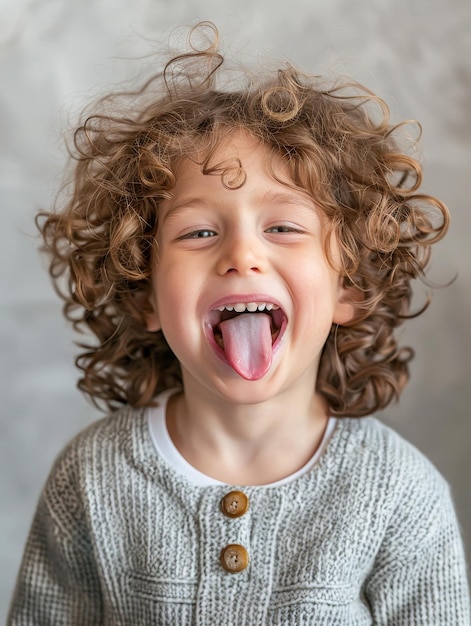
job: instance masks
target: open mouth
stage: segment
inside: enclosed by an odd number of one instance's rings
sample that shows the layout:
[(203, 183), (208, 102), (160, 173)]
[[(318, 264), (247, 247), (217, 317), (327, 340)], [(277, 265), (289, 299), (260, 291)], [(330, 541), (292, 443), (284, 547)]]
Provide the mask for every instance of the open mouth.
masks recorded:
[(215, 340), (220, 348), (224, 350), (224, 342), (220, 324), (225, 321), (247, 313), (257, 315), (264, 314), (270, 318), (270, 329), (273, 345), (280, 333), (284, 317), (284, 313), (278, 305), (270, 302), (251, 302), (247, 303), (238, 303), (221, 306), (211, 312), (211, 324)]
[(271, 365), (273, 353), (280, 340), (287, 322), (286, 316), (279, 305), (270, 301), (242, 301), (224, 304), (213, 309), (210, 314), (209, 321), (213, 343), (219, 356), (241, 376), (249, 380), (258, 380), (267, 372)]

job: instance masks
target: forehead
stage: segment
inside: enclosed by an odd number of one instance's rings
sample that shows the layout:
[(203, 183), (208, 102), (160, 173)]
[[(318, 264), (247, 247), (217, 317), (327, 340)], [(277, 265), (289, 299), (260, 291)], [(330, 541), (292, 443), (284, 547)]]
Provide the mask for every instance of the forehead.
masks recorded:
[(235, 208), (243, 210), (250, 208), (263, 212), (266, 216), (279, 215), (280, 210), (286, 210), (302, 212), (311, 219), (315, 217), (316, 223), (323, 220), (313, 196), (293, 182), (287, 161), (267, 144), (245, 132), (239, 132), (225, 138), (217, 144), (216, 149), (196, 151), (181, 159), (175, 171), (175, 183), (166, 199), (160, 202), (159, 223), (162, 225), (170, 220), (185, 220), (189, 216), (201, 218), (205, 215), (224, 212)]
[(262, 141), (244, 131), (236, 131), (229, 135), (218, 139), (216, 144), (202, 147), (186, 156), (180, 158), (175, 169), (175, 183), (171, 195), (176, 196), (185, 189), (199, 185), (209, 188), (219, 189), (223, 187), (231, 191), (255, 184), (270, 184), (291, 187), (295, 186), (286, 161), (269, 146)]

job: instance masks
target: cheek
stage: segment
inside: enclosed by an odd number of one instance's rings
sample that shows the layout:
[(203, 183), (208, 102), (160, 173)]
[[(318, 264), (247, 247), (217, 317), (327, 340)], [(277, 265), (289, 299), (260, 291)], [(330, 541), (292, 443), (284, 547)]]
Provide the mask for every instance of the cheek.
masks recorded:
[(164, 335), (176, 336), (192, 328), (197, 317), (197, 307), (198, 283), (192, 275), (180, 266), (167, 266), (162, 265), (157, 274), (155, 280), (156, 307)]
[(339, 278), (324, 264), (311, 265), (311, 268), (300, 269), (296, 274), (291, 284), (294, 292), (298, 294), (298, 305), (307, 321), (307, 325), (317, 330), (321, 333), (328, 333), (335, 318), (338, 305), (339, 283)]
[(160, 321), (164, 329), (172, 318), (172, 311), (175, 315), (181, 309), (182, 301), (178, 296), (183, 292), (177, 287), (171, 288), (171, 276), (167, 276), (164, 278), (162, 277), (158, 280), (155, 292), (156, 294), (156, 306)]
[(337, 291), (338, 277), (328, 264), (321, 254), (317, 254), (299, 258), (292, 272), (289, 281), (296, 292), (304, 296), (313, 298), (317, 301), (320, 298), (326, 300), (333, 300)]

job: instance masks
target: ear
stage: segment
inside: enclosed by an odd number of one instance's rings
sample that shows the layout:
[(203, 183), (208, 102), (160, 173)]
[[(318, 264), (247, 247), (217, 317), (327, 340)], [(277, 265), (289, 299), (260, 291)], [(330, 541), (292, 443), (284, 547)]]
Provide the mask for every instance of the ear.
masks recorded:
[(357, 311), (357, 304), (362, 301), (363, 295), (360, 289), (353, 285), (345, 285), (346, 279), (342, 277), (339, 277), (339, 283), (337, 293), (337, 300), (334, 311), (333, 323), (341, 325), (349, 322), (354, 318)]
[(161, 328), (159, 317), (157, 311), (152, 309), (144, 312), (146, 323), (146, 327), (147, 331), (152, 332), (156, 332), (162, 329)]
[(160, 330), (161, 326), (154, 294), (151, 289), (149, 292), (142, 292), (137, 295), (137, 303), (144, 319), (146, 330), (150, 332), (156, 332)]

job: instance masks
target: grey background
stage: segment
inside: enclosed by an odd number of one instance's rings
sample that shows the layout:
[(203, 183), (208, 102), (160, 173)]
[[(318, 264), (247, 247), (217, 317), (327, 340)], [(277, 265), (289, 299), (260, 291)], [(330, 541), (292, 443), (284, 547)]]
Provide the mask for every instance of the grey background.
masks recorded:
[(391, 407), (383, 417), (427, 454), (450, 481), (468, 549), (471, 545), (470, 458), (470, 338), (468, 322), (471, 310), (469, 247), (471, 180), (470, 154), (471, 138), (471, 6), (467, 0), (296, 0), (285, 2), (270, 0), (174, 0), (0, 0), (0, 320), (0, 407), (0, 619), (4, 617), (38, 494), (56, 454), (70, 437), (99, 415), (75, 390), (72, 334), (62, 320), (59, 304), (37, 251), (33, 218), (36, 209), (50, 206), (66, 155), (61, 138), (68, 121), (95, 94), (136, 73), (141, 64), (136, 59), (166, 46), (171, 29), (203, 19), (216, 21), (225, 45), (239, 57), (252, 63), (260, 51), (286, 58), (310, 73), (344, 72), (361, 81), (388, 100), (395, 122), (405, 118), (419, 118), (424, 128), (425, 190), (442, 198), (451, 208), (453, 219), (449, 236), (436, 250), (430, 277), (442, 283), (458, 275), (451, 288), (436, 290), (431, 309), (404, 330), (405, 339), (417, 349), (412, 381), (398, 406)]

